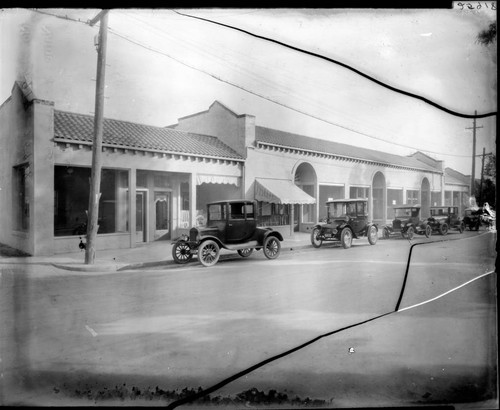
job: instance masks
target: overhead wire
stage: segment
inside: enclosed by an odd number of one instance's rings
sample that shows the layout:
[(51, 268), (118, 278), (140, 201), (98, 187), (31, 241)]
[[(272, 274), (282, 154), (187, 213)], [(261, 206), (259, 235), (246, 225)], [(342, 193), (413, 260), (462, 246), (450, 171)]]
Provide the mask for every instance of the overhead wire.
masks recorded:
[(299, 48), (283, 42), (264, 36), (259, 35), (243, 29), (230, 25), (222, 23), (209, 19), (180, 12), (172, 9), (173, 12), (186, 17), (196, 19), (238, 31), (263, 40), (274, 43), (293, 50), (328, 61), (345, 68), (381, 86), (390, 90), (422, 101), (452, 115), (464, 118), (483, 118), (497, 115), (497, 112), (492, 112), (480, 114), (464, 114), (447, 108), (427, 98), (398, 88), (390, 85), (367, 74), (349, 65), (323, 55)]
[[(152, 52), (162, 55), (187, 67), (205, 74), (217, 80), (269, 101), (280, 106), (317, 120), (375, 140), (400, 147), (419, 151), (424, 153), (452, 157), (469, 158), (469, 155), (462, 155), (452, 154), (429, 150), (405, 144), (398, 143), (393, 140), (391, 141), (362, 132), (350, 127), (337, 123), (284, 103), (265, 95), (242, 86), (234, 82), (224, 79), (217, 75), (183, 61), (167, 53), (140, 42), (122, 34), (108, 26), (108, 31), (112, 34), (122, 39)], [(43, 12), (37, 9), (29, 9), (35, 12), (66, 20), (85, 24), (90, 26), (89, 21), (85, 22), (79, 19), (76, 19), (47, 12)], [(181, 16), (185, 14), (172, 10)], [(240, 32), (245, 30), (238, 29)], [(480, 116), (475, 118), (482, 118)], [(193, 16), (185, 15), (189, 17)]]

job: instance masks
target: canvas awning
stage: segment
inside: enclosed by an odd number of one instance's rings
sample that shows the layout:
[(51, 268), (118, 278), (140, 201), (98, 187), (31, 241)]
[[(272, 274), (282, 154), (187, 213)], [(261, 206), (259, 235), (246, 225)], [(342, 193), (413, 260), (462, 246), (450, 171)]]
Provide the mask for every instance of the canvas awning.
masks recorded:
[(287, 180), (269, 179), (260, 179), (255, 178), (255, 188), (254, 192), (256, 200), (272, 203), (285, 204), (312, 204), (316, 203), (316, 199), (305, 192), (297, 186), (291, 181)]

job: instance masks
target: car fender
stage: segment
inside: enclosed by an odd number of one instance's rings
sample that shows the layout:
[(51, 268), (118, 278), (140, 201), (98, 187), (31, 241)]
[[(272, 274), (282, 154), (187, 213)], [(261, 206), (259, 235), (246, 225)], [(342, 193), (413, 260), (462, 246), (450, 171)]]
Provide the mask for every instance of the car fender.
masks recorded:
[(275, 236), (280, 242), (283, 241), (283, 237), (281, 233), (279, 231), (273, 230), (270, 227), (264, 234), (262, 244), (266, 238), (270, 236)]
[(196, 245), (196, 247), (199, 247), (202, 243), (207, 241), (208, 240), (212, 240), (218, 244), (219, 248), (225, 248), (224, 244), (222, 243), (218, 237), (210, 235), (206, 235), (208, 236), (203, 236), (200, 240)]

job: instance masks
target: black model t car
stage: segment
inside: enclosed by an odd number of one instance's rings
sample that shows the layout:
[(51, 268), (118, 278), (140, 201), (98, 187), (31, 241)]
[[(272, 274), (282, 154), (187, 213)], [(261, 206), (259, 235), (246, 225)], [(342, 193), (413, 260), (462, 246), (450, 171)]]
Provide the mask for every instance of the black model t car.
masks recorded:
[(281, 233), (267, 227), (257, 227), (256, 206), (255, 201), (243, 200), (227, 200), (208, 203), (207, 208), (207, 219), (206, 228), (192, 227), (189, 233), (189, 237), (185, 235), (180, 237), (174, 244), (172, 250), (172, 255), (175, 262), (181, 264), (189, 262), (196, 253), (200, 262), (205, 266), (212, 266), (218, 262), (220, 254), (220, 248), (237, 251), (240, 256), (247, 257), (251, 255), (254, 249), (258, 250), (263, 249), (265, 256), (269, 259), (274, 259), (278, 257), (283, 239)]
[(383, 231), (383, 238), (388, 238), (392, 235), (400, 233), (403, 238), (412, 239), (415, 233), (429, 237), (432, 235), (432, 229), (428, 222), (420, 219), (421, 205), (403, 205), (392, 208), (394, 209), (394, 218), (391, 225), (384, 226)]
[(358, 238), (366, 235), (371, 246), (377, 242), (378, 236), (378, 226), (368, 221), (368, 199), (340, 199), (326, 202), (327, 212), (327, 219), (326, 223), (320, 223), (314, 226), (311, 235), (311, 242), (314, 247), (319, 248), (323, 241), (340, 241), (344, 248), (349, 248), (352, 244), (353, 238)]
[(462, 233), (465, 229), (465, 225), (461, 218), (459, 217), (458, 212), (458, 207), (454, 206), (437, 206), (430, 208), (430, 216), (427, 220), (428, 224), (432, 229), (433, 232), (438, 232), (442, 235), (446, 235), (450, 229), (455, 229)]

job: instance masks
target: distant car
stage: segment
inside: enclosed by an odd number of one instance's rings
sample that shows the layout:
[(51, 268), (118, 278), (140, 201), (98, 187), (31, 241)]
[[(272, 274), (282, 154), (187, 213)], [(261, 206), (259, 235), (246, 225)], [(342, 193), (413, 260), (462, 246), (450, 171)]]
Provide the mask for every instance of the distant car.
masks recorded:
[(432, 229), (428, 222), (420, 219), (421, 205), (403, 205), (394, 207), (394, 218), (391, 225), (387, 225), (383, 227), (383, 238), (387, 239), (396, 234), (401, 234), (403, 238), (412, 239), (414, 234), (425, 235), (426, 237), (430, 237), (432, 233)]
[(237, 251), (240, 256), (247, 257), (251, 255), (254, 249), (258, 250), (263, 249), (264, 255), (269, 259), (274, 259), (279, 256), (283, 239), (281, 233), (268, 227), (257, 227), (256, 208), (256, 202), (247, 200), (227, 200), (214, 202), (207, 204), (207, 218), (206, 227), (192, 227), (189, 232), (189, 236), (183, 235), (175, 242), (172, 248), (172, 255), (175, 262), (181, 264), (189, 262), (195, 253), (203, 265), (208, 267), (216, 264), (219, 259), (221, 248)]
[(478, 231), (481, 224), (481, 218), (483, 213), (482, 209), (478, 208), (466, 208), (464, 211), (463, 222), (465, 227), (467, 227), (470, 231), (474, 230)]
[(378, 226), (368, 221), (368, 199), (340, 199), (326, 202), (327, 212), (327, 217), (326, 222), (315, 225), (311, 233), (311, 242), (314, 247), (318, 248), (322, 245), (323, 241), (339, 241), (345, 249), (351, 247), (353, 239), (366, 236), (371, 245), (375, 245), (378, 238)]
[(462, 233), (465, 229), (465, 224), (458, 214), (458, 207), (454, 206), (436, 206), (430, 208), (430, 216), (427, 220), (429, 226), (431, 226), (433, 232), (438, 232), (442, 235), (446, 235), (450, 229), (455, 229)]

